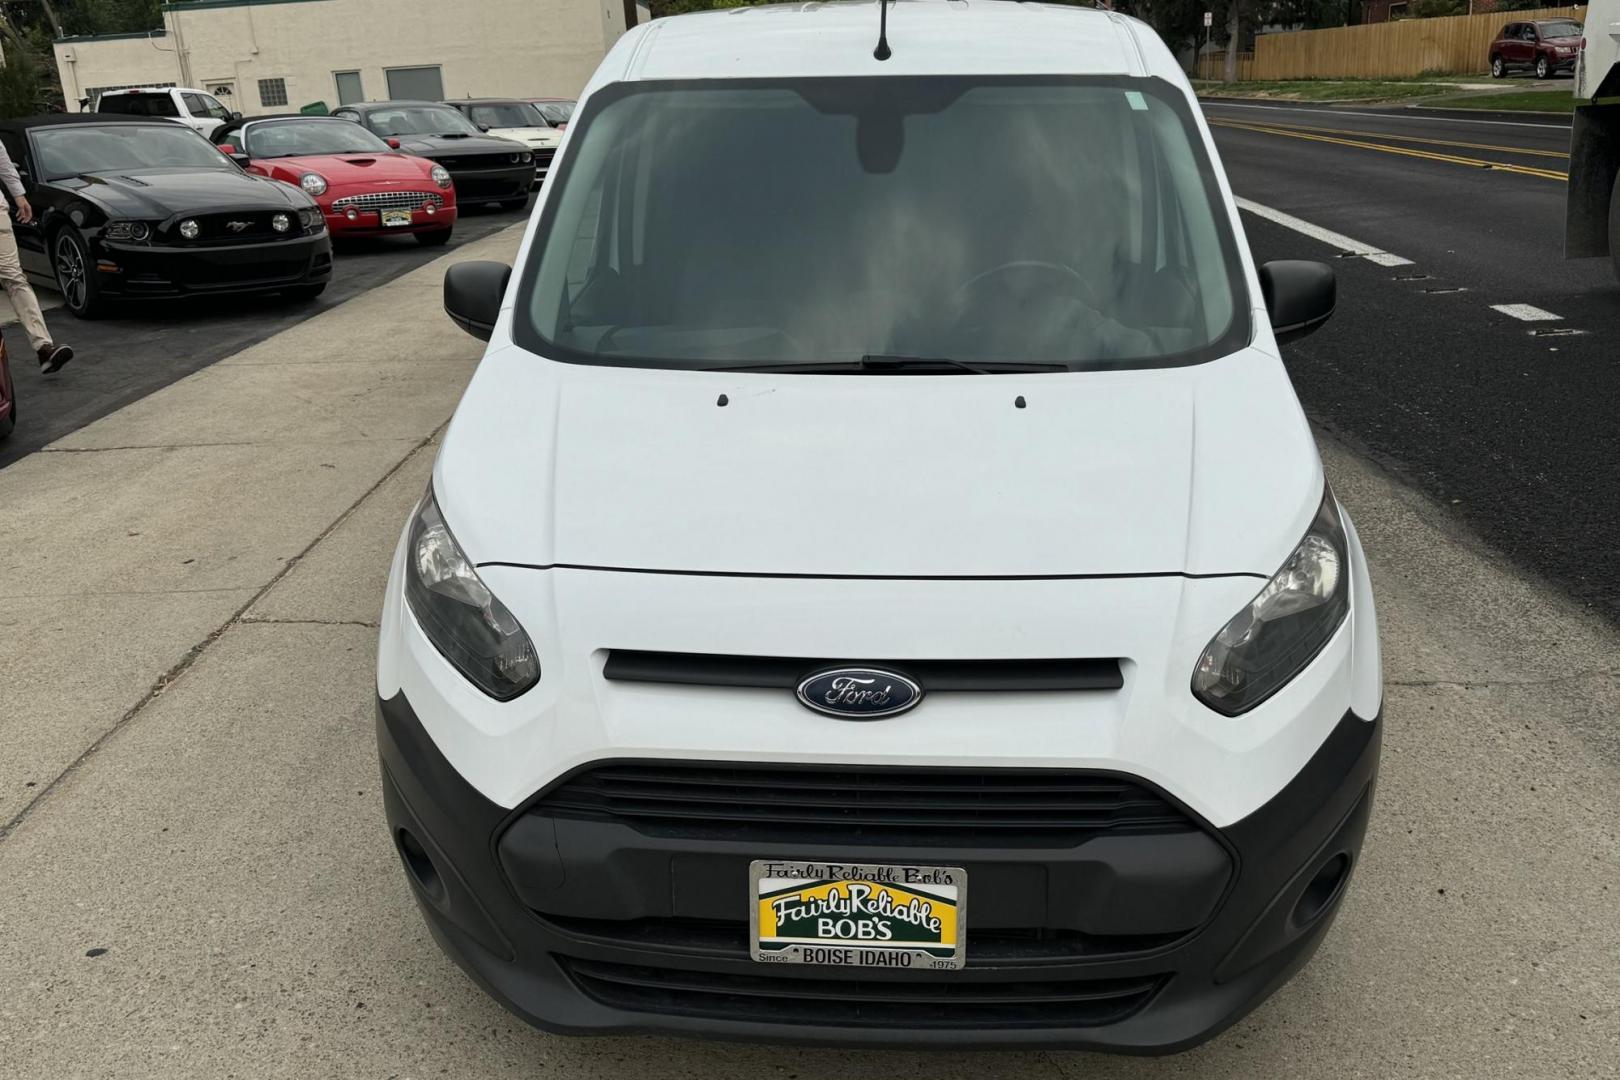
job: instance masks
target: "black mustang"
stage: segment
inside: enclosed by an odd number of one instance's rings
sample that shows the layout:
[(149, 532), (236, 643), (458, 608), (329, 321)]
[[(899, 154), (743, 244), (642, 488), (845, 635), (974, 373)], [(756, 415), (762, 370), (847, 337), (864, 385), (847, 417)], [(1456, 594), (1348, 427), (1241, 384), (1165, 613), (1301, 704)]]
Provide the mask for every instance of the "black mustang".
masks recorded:
[(375, 134), (386, 139), (396, 148), (441, 164), (451, 174), (459, 204), (498, 203), (503, 209), (514, 210), (526, 205), (535, 175), (532, 152), (523, 144), (486, 134), (453, 107), (431, 102), (393, 101), (344, 105), (331, 111), (333, 116), (361, 123)]
[(281, 183), (248, 175), (194, 130), (169, 120), (92, 114), (66, 114), (0, 121), (0, 140), (18, 167), (35, 216), (32, 224), (15, 226), (24, 271), (57, 287), (74, 315), (94, 318), (112, 296), (151, 297), (269, 291), (311, 298), (323, 290), (332, 273), (331, 245), (320, 210), (304, 192)]

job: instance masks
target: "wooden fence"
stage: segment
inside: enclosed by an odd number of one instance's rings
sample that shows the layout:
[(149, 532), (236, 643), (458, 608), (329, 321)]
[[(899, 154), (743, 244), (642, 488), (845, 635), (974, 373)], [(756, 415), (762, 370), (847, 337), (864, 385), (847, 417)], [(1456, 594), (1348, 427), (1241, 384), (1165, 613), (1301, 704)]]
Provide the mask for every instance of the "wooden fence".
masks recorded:
[[(1213, 51), (1198, 55), (1193, 77), (1198, 79), (1220, 81), (1225, 79), (1225, 51)], [(1254, 52), (1239, 52), (1237, 63), (1237, 81), (1248, 81), (1253, 79), (1255, 56)]]
[(1567, 17), (1583, 22), (1585, 6), (1446, 17), (1411, 19), (1386, 23), (1262, 35), (1256, 38), (1251, 72), (1241, 77), (1262, 80), (1317, 78), (1375, 78), (1412, 77), (1427, 74), (1462, 74), (1487, 72), (1489, 46), (1505, 23)]

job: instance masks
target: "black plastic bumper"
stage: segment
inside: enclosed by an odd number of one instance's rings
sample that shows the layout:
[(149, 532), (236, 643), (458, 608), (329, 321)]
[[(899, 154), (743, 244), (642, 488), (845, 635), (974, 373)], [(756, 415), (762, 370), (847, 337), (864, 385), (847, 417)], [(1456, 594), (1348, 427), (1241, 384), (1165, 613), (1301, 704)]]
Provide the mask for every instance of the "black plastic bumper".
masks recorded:
[[(556, 908), (576, 907), (587, 881), (608, 921), (642, 907), (714, 906), (716, 889), (746, 913), (745, 892), (734, 883), (749, 858), (776, 855), (717, 840), (648, 839), (617, 826), (576, 832), (514, 882), (512, 826), (524, 815), (485, 800), (442, 758), (402, 695), (378, 703), (378, 734), (387, 820), (419, 904), (436, 939), (469, 975), (516, 1015), (545, 1030), (575, 1034), (642, 1032), (839, 1045), (974, 1047), (1050, 1046), (1151, 1054), (1184, 1050), (1215, 1035), (1258, 1005), (1310, 958), (1337, 913), (1364, 836), (1378, 763), (1381, 723), (1347, 714), (1300, 774), (1260, 810), (1227, 829), (1191, 833), (1209, 846), (1189, 842), (1162, 866), (1163, 898), (1063, 891), (1054, 883), (1045, 890), (1109, 923), (1111, 947), (1035, 956), (988, 949), (976, 957), (973, 926), (997, 909), (1015, 909), (1014, 889), (977, 888), (965, 970), (950, 973), (858, 972), (755, 964), (745, 949), (697, 936), (688, 941), (598, 933), (601, 921), (555, 917)], [(973, 882), (1004, 882), (1019, 863), (1035, 880), (1051, 883), (1077, 878), (1062, 853), (996, 850), (835, 847), (788, 845), (802, 857), (878, 862), (965, 865)], [(869, 997), (891, 988), (897, 1011), (938, 989), (943, 1016), (958, 1001), (975, 1002), (986, 1023), (886, 1023), (845, 1008), (836, 1023), (790, 1007), (795, 994), (828, 996), (846, 976)], [(1085, 854), (1095, 878), (1139, 886), (1154, 876), (1140, 864), (1161, 861), (1160, 836), (1126, 837)], [(1122, 1003), (1103, 1023), (1054, 1020), (1051, 1000), (1091, 985)], [(1019, 995), (1047, 1003), (1024, 1019), (1006, 1003)], [(542, 915), (531, 906), (552, 887), (559, 900)], [(1192, 928), (1168, 940), (1160, 931), (1178, 919)], [(786, 998), (774, 1011), (752, 1005)]]
[(527, 197), (532, 189), (537, 170), (532, 162), (498, 169), (450, 169), (455, 187), (458, 203), (462, 205), (490, 202), (512, 201)]
[(322, 233), (259, 243), (178, 247), (97, 241), (93, 253), (97, 262), (100, 286), (107, 295), (155, 297), (264, 292), (326, 283), (332, 276), (333, 264), (330, 234)]

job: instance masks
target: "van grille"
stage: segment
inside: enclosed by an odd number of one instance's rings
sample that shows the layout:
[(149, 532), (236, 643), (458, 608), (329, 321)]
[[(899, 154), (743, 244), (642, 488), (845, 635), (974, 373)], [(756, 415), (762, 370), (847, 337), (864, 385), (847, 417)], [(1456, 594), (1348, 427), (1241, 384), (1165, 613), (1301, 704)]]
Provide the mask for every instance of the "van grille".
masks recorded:
[(786, 840), (829, 839), (840, 843), (970, 845), (982, 844), (1073, 845), (1106, 831), (1157, 832), (1194, 830), (1199, 827), (1161, 794), (1142, 783), (1113, 774), (1025, 769), (811, 767), (662, 762), (658, 763), (604, 763), (575, 774), (539, 798), (530, 812), (556, 817), (621, 822), (649, 835), (705, 836), (776, 843)]
[(1145, 1006), (1164, 981), (1162, 976), (1104, 979), (1071, 979), (1034, 981), (966, 980), (952, 975), (909, 980), (791, 977), (650, 967), (557, 957), (559, 964), (584, 993), (605, 1005), (627, 1011), (682, 1015), (745, 1022), (905, 1028), (1067, 1028), (1100, 1026), (1121, 1021)]

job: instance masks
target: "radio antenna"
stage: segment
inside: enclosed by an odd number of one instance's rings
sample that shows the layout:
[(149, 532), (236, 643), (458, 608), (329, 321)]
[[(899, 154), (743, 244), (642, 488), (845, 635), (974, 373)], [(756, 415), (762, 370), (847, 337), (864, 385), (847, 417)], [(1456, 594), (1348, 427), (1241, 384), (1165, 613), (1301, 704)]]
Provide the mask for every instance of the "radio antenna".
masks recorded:
[(886, 13), (888, 0), (879, 0), (880, 12), (880, 34), (878, 42), (873, 54), (874, 58), (879, 61), (886, 61), (891, 57), (892, 53), (886, 38)]

